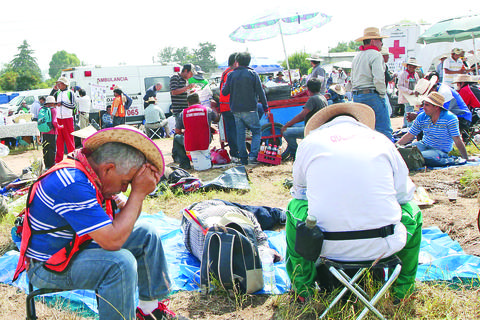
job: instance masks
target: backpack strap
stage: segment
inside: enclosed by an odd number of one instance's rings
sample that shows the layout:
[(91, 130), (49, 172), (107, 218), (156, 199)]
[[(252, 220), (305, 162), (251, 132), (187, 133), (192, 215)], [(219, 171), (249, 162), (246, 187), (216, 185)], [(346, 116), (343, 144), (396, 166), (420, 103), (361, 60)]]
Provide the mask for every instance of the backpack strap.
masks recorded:
[(210, 274), (213, 273), (216, 277), (217, 275), (216, 271), (218, 270), (220, 242), (217, 232), (213, 231), (209, 231), (206, 236), (204, 244), (204, 248), (202, 257), (201, 261), (200, 272), (200, 277), (201, 293), (208, 293), (210, 290)]
[(219, 233), (220, 245), (220, 259), (221, 263), (218, 264), (218, 277), (221, 284), (225, 289), (233, 289), (235, 282), (233, 268), (233, 259), (234, 247), (235, 241), (239, 241), (235, 234), (226, 233), (226, 232)]

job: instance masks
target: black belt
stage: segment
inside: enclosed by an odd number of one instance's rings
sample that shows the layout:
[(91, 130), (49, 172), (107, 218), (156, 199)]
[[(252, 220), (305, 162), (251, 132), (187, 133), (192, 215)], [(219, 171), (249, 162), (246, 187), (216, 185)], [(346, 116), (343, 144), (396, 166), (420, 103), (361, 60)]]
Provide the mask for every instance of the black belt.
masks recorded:
[(360, 89), (358, 90), (354, 90), (351, 92), (355, 95), (360, 94), (377, 93), (375, 89)]
[(358, 231), (353, 231), (331, 232), (323, 232), (325, 240), (337, 241), (344, 240), (354, 240), (376, 238), (384, 238), (393, 234), (394, 234), (394, 230), (395, 226), (393, 225), (389, 225), (387, 226), (375, 229), (364, 230)]

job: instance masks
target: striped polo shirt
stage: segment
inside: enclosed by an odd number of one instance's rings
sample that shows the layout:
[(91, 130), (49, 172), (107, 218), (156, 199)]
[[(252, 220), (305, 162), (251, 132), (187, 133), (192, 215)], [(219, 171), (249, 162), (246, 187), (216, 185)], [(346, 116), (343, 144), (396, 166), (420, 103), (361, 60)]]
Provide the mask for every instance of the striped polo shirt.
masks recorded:
[[(187, 98), (187, 92), (185, 92), (178, 95), (172, 95), (171, 93), (172, 108), (172, 112), (173, 114), (177, 114), (181, 112), (183, 110), (188, 107)], [(170, 90), (172, 91), (185, 87), (187, 84), (187, 80), (184, 79), (178, 74), (171, 76), (170, 83)]]
[(417, 117), (409, 130), (412, 135), (417, 136), (422, 130), (424, 133), (422, 142), (433, 148), (447, 153), (451, 151), (453, 147), (453, 137), (460, 136), (458, 118), (452, 113), (445, 110), (441, 110), (439, 118), (434, 125), (430, 117), (424, 113), (426, 112), (421, 112)]
[[(67, 245), (72, 239), (75, 232), (80, 236), (99, 229), (112, 223), (109, 217), (96, 198), (96, 189), (83, 172), (74, 168), (64, 168), (50, 174), (41, 180), (31, 205), (29, 218), (32, 230), (37, 231), (43, 231), (68, 226), (68, 230), (58, 231), (52, 233), (32, 235), (31, 244), (26, 253), (27, 257), (42, 261), (46, 261), (52, 255)], [(99, 247), (94, 242), (89, 247)]]

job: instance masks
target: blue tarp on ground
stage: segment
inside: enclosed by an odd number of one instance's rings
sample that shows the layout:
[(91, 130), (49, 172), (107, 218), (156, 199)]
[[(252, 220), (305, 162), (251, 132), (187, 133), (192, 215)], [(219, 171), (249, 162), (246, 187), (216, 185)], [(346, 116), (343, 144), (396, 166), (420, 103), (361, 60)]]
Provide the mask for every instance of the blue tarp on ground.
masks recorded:
[[(480, 278), (480, 257), (466, 255), (458, 243), (434, 226), (422, 230), (422, 238), (419, 268), (417, 274), (417, 281), (450, 281), (458, 279), (471, 279), (477, 282)], [(161, 230), (162, 240), (174, 291), (182, 290), (191, 291), (198, 290), (200, 262), (186, 250), (183, 240), (183, 234), (180, 228), (180, 220), (168, 217), (161, 213), (153, 215), (142, 214), (140, 219), (147, 219)], [(25, 291), (27, 284), (25, 272), (13, 285), (11, 282), (18, 259), (18, 252), (10, 251), (0, 258), (0, 282), (16, 286)], [(290, 288), (290, 284), (285, 267), (285, 262), (281, 261), (274, 264), (275, 276), (265, 280), (266, 287), (258, 294), (281, 294), (287, 292)], [(92, 292), (78, 290), (71, 293), (61, 293), (65, 297), (79, 303), (85, 303), (91, 310), (96, 311), (96, 301)], [(285, 232), (267, 231), (270, 246), (284, 256), (286, 251)]]

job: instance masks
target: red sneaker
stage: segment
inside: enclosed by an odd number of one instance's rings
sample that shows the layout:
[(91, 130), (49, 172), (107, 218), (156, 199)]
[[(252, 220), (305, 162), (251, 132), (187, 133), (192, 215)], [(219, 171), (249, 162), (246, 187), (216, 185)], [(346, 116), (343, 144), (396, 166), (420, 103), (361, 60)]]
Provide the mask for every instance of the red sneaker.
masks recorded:
[(166, 304), (163, 301), (158, 303), (158, 306), (151, 314), (145, 315), (141, 309), (137, 307), (136, 316), (137, 320), (161, 320), (182, 319), (187, 319), (183, 317), (179, 318), (174, 312), (168, 309)]

